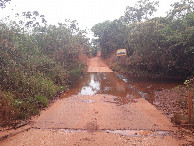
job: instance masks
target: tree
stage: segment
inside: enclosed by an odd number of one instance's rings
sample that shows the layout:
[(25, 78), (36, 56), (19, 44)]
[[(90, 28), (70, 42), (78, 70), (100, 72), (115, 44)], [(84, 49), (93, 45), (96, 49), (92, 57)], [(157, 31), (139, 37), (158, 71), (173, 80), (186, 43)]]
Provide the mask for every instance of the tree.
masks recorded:
[(122, 21), (127, 24), (130, 24), (134, 22), (139, 22), (143, 20), (147, 20), (149, 16), (151, 16), (156, 10), (157, 12), (156, 6), (160, 5), (159, 4), (159, 2), (157, 1), (150, 2), (149, 0), (141, 0), (136, 3), (134, 7), (129, 7), (129, 5), (126, 9), (124, 16), (122, 17), (121, 18)]
[(102, 23), (96, 24), (93, 28), (92, 26), (92, 30), (97, 37), (98, 37), (97, 42), (98, 40), (101, 49), (101, 53), (103, 57), (105, 57), (113, 53), (114, 52), (116, 52), (116, 49), (121, 48), (126, 48), (127, 37), (128, 33), (128, 27), (119, 20), (115, 20), (111, 22), (110, 21), (106, 21)]
[(95, 25), (91, 28), (91, 30), (94, 34), (94, 35), (96, 38), (92, 40), (93, 44), (97, 50), (97, 47), (99, 50), (102, 44), (102, 42), (104, 38), (103, 39), (105, 29), (111, 24), (111, 21), (107, 21), (109, 20), (102, 22), (104, 23), (99, 23)]
[(5, 8), (6, 7), (6, 3), (12, 1), (10, 0), (0, 0), (0, 8)]
[(189, 14), (193, 12), (194, 12), (194, 1), (190, 0), (181, 0), (181, 2), (176, 2), (170, 6), (174, 9), (172, 9), (169, 11), (167, 16), (170, 20), (175, 19), (182, 19)]
[(104, 23), (99, 23), (95, 25), (91, 28), (91, 30), (94, 34), (95, 37), (97, 37), (101, 38), (103, 36), (104, 32), (104, 31), (111, 23), (111, 22), (107, 20), (107, 21), (102, 22)]
[(38, 11), (28, 11), (26, 12), (22, 12), (22, 14), (16, 13), (15, 15), (18, 19), (19, 22), (18, 22), (21, 28), (23, 28), (23, 31), (33, 31), (31, 30), (38, 26), (43, 25), (45, 26), (47, 23), (47, 22), (44, 15), (40, 15)]

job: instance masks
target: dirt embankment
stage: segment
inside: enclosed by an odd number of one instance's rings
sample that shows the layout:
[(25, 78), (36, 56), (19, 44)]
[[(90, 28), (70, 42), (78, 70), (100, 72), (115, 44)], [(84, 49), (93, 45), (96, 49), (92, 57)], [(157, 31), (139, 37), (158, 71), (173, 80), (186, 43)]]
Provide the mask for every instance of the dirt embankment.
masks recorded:
[[(173, 89), (164, 90), (160, 91), (155, 91), (155, 101), (154, 103), (157, 108), (157, 109), (161, 110), (163, 114), (164, 114), (176, 125), (183, 125), (188, 124), (188, 88), (184, 87), (177, 87)], [(194, 124), (194, 108), (192, 108), (192, 120), (190, 124)], [(193, 126), (187, 126), (187, 127), (191, 128)], [(194, 102), (193, 100), (193, 104), (194, 106)]]

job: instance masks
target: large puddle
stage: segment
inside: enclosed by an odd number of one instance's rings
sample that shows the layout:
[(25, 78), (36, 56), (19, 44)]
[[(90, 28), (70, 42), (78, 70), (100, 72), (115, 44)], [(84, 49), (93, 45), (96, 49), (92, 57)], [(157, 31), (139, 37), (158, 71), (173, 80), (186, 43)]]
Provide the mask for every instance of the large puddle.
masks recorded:
[(141, 98), (141, 95), (131, 88), (129, 88), (125, 82), (124, 83), (123, 79), (119, 78), (113, 73), (87, 73), (87, 75), (83, 78), (78, 81), (66, 92), (61, 96), (61, 98), (65, 98), (70, 96), (73, 95), (87, 95), (104, 94), (108, 94), (116, 96), (116, 98), (114, 98), (114, 103), (121, 105), (122, 104), (126, 104), (130, 102), (134, 102), (134, 98)]
[(121, 75), (117, 75), (120, 79), (124, 80), (129, 87), (132, 88), (138, 92), (140, 95), (151, 103), (153, 104), (154, 100), (154, 92), (156, 91), (160, 91), (166, 89), (171, 89), (178, 86), (179, 85), (183, 83), (183, 81), (172, 79), (156, 79), (138, 78), (131, 78), (129, 77), (127, 78)]
[(159, 90), (166, 89), (170, 89), (179, 85), (181, 83), (167, 80), (148, 80), (144, 79), (126, 78), (122, 76), (116, 75), (114, 74), (116, 73), (87, 73), (87, 75), (81, 79), (80, 79), (67, 91), (61, 96), (61, 98), (65, 98), (70, 96), (73, 95), (86, 95), (105, 94), (109, 94), (117, 97), (114, 100), (114, 102), (121, 105), (124, 104), (128, 104), (126, 103), (132, 102), (137, 98), (142, 98), (148, 99), (151, 103), (154, 99), (154, 91)]

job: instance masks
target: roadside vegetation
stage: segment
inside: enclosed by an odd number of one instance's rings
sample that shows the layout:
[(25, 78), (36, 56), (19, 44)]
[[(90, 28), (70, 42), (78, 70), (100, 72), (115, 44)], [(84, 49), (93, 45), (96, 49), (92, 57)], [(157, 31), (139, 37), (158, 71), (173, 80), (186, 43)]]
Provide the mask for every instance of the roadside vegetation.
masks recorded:
[[(24, 12), (21, 14), (16, 14), (16, 21), (13, 21), (7, 18), (0, 21), (0, 126), (14, 125), (20, 122), (20, 120), (25, 120), (34, 115), (38, 114), (41, 109), (46, 107), (60, 92), (65, 90), (72, 82), (81, 76), (86, 69), (86, 63), (79, 58), (87, 58), (91, 53), (91, 47), (85, 31), (79, 29), (76, 21), (67, 20), (65, 24), (51, 25), (47, 25), (44, 15), (40, 15), (37, 11), (32, 12)], [(0, 1), (1, 6), (5, 7), (6, 1)]]
[[(92, 29), (93, 32), (96, 37), (95, 42), (99, 42), (96, 46), (101, 50), (101, 55), (106, 59), (112, 70), (132, 77), (149, 78), (169, 78), (185, 80), (185, 82), (190, 84), (186, 87), (176, 88), (176, 92), (180, 93), (185, 96), (170, 98), (166, 100), (170, 95), (164, 97), (166, 91), (161, 91), (160, 101), (162, 105), (161, 108), (165, 111), (169, 111), (171, 108), (170, 114), (174, 114), (173, 118), (176, 124), (181, 124), (180, 120), (186, 118), (187, 112), (182, 112), (170, 106), (178, 107), (184, 111), (187, 111), (187, 91), (190, 90), (194, 93), (194, 84), (193, 80), (194, 70), (194, 1), (190, 0), (180, 0), (171, 5), (171, 9), (167, 13), (165, 17), (153, 17), (154, 12), (156, 11), (159, 4), (157, 1), (139, 0), (135, 6), (126, 8), (124, 15), (117, 19), (112, 21), (107, 21), (95, 25)], [(118, 57), (118, 65), (116, 55), (117, 49), (126, 49), (128, 55), (124, 56)], [(192, 124), (194, 120), (194, 114), (192, 117)], [(174, 88), (170, 91), (174, 92)]]
[[(133, 7), (127, 7), (123, 17), (122, 15), (119, 19), (112, 21), (106, 21), (102, 23), (97, 24), (93, 26), (92, 30), (97, 38), (96, 40), (99, 44), (102, 56), (107, 59), (111, 59), (110, 64), (113, 70), (125, 72), (131, 75), (158, 77), (162, 77), (185, 78), (192, 76), (194, 72), (194, 57), (193, 53), (194, 49), (194, 2), (189, 0), (182, 0), (171, 5), (172, 9), (168, 12), (166, 17), (149, 17), (155, 12), (159, 2), (151, 2), (148, 0), (141, 0)], [(119, 57), (119, 65), (117, 65), (116, 54), (117, 49), (127, 49), (127, 56)]]

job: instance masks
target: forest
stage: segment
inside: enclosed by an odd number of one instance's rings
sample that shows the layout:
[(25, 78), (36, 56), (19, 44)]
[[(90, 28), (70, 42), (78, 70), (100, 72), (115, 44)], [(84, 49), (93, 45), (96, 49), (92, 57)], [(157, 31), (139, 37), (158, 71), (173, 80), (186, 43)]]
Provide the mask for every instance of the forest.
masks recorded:
[[(146, 77), (187, 79), (192, 77), (194, 72), (194, 25), (194, 2), (190, 0), (182, 0), (171, 5), (171, 9), (167, 13), (165, 17), (153, 17), (154, 12), (156, 12), (158, 5), (158, 1), (141, 0), (137, 2), (135, 6), (131, 7), (127, 7), (125, 11), (123, 16), (118, 19), (111, 21), (106, 21), (102, 23), (97, 24), (91, 29), (96, 37), (93, 41), (97, 44), (97, 48), (101, 51), (102, 56), (107, 60), (109, 60), (109, 63), (113, 70), (125, 73), (131, 75)], [(118, 65), (116, 54), (117, 49), (127, 49), (127, 56), (122, 56), (118, 58)]]

